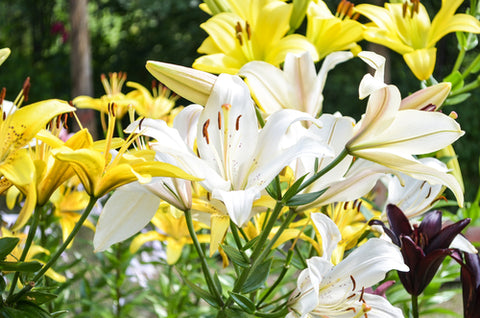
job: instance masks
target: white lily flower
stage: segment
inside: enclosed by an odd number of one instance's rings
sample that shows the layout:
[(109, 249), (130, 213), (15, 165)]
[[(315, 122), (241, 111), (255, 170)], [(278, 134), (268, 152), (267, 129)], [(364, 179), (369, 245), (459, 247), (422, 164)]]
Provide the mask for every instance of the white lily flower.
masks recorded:
[[(418, 179), (425, 180), (432, 184), (443, 184), (450, 188), (455, 195), (460, 206), (463, 205), (463, 193), (460, 185), (452, 175), (433, 167), (423, 164), (412, 156), (434, 152), (451, 144), (464, 134), (457, 122), (447, 115), (437, 112), (430, 112), (413, 109), (400, 110), (401, 98), (398, 88), (392, 85), (385, 85), (375, 78), (367, 74), (363, 79), (360, 85), (360, 90), (363, 94), (370, 95), (365, 115), (355, 127), (355, 135), (346, 145), (349, 154), (375, 162)], [(420, 101), (424, 100), (422, 95), (416, 95)], [(439, 89), (449, 89), (448, 86), (440, 86)], [(411, 99), (408, 104), (416, 104)]]
[(365, 293), (365, 288), (372, 286), (382, 280), (388, 271), (393, 270), (408, 271), (398, 247), (393, 244), (383, 240), (375, 238), (371, 239), (356, 249), (343, 260), (335, 266), (330, 261), (330, 255), (341, 238), (339, 231), (334, 222), (324, 214), (316, 213), (311, 216), (317, 231), (321, 234), (324, 253), (321, 257), (314, 257), (307, 260), (307, 268), (301, 272), (297, 282), (297, 288), (291, 296), (288, 303), (290, 312), (286, 317), (291, 318), (318, 317), (352, 317), (362, 312), (368, 313), (368, 317), (386, 318), (391, 317), (403, 317), (402, 311), (390, 304), (387, 300), (380, 296)]
[(282, 109), (296, 109), (310, 114), (316, 117), (321, 113), (323, 100), (322, 92), (326, 81), (327, 73), (337, 65), (353, 57), (352, 52), (336, 52), (331, 54), (326, 57), (318, 74), (316, 74), (315, 65), (309, 51), (298, 54), (288, 53), (285, 60), (283, 71), (276, 67), (268, 63), (261, 61), (253, 61), (248, 63), (241, 68), (239, 72), (239, 76), (244, 76), (257, 103), (261, 107), (265, 113), (269, 114)]
[[(191, 181), (182, 179), (162, 177), (154, 177), (150, 183), (142, 184), (136, 182), (128, 184), (117, 189), (106, 203), (98, 221), (93, 241), (94, 251), (104, 251), (113, 244), (127, 239), (141, 230), (152, 220), (162, 199), (178, 209), (183, 211), (192, 207), (192, 188)], [(203, 107), (196, 105), (176, 116), (173, 125), (176, 129), (182, 142), (192, 148), (194, 143), (192, 132), (196, 132), (196, 122)], [(157, 153), (155, 159), (162, 162), (178, 165), (175, 159), (167, 154)]]
[(280, 142), (290, 125), (300, 120), (316, 120), (308, 114), (293, 110), (283, 110), (270, 115), (264, 128), (259, 131), (253, 102), (246, 84), (237, 76), (221, 74), (215, 82), (210, 96), (198, 119), (197, 138), (198, 155), (185, 143), (176, 129), (168, 127), (164, 122), (146, 119), (140, 123), (133, 123), (126, 131), (136, 131), (157, 139), (158, 143), (151, 143), (151, 147), (158, 152), (168, 154), (174, 157), (180, 167), (191, 174), (205, 179), (199, 183), (212, 194), (212, 198), (222, 201), (225, 205), (232, 221), (239, 226), (243, 226), (251, 217), (253, 201), (259, 198), (262, 191), (285, 166), (298, 157), (304, 155), (320, 156), (332, 154), (327, 147), (318, 146), (318, 142), (312, 138), (301, 138), (296, 144), (286, 147)]

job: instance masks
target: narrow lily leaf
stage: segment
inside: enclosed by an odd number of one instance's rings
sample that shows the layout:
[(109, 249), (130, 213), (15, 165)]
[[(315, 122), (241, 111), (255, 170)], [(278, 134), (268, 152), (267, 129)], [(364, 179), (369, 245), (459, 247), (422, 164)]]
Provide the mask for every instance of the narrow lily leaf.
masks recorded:
[(295, 196), (286, 202), (287, 207), (288, 206), (296, 206), (305, 205), (310, 203), (314, 201), (327, 191), (328, 188), (322, 190), (310, 193), (303, 193), (295, 195)]
[(294, 184), (292, 184), (283, 196), (282, 200), (285, 202), (287, 202), (296, 194), (298, 189), (301, 185), (303, 181), (306, 177), (308, 175), (303, 175), (303, 176), (297, 179)]
[(249, 266), (250, 266), (249, 260), (244, 258), (243, 254), (242, 254), (235, 248), (231, 246), (226, 245), (222, 245), (222, 247), (224, 251), (232, 262), (238, 266), (245, 268)]
[(270, 269), (272, 264), (273, 258), (269, 258), (261, 264), (256, 267), (252, 269), (249, 276), (242, 287), (241, 292), (247, 294), (245, 293), (250, 293), (264, 286), (270, 272)]
[(246, 312), (250, 314), (252, 314), (254, 313), (256, 308), (254, 303), (248, 298), (240, 294), (232, 292), (230, 292), (230, 294), (234, 301)]
[(195, 284), (189, 280), (183, 275), (182, 274), (182, 278), (185, 282), (192, 290), (194, 294), (206, 301), (207, 303), (213, 307), (218, 308), (219, 306), (216, 299), (208, 292), (199, 287)]
[(15, 248), (19, 241), (19, 238), (15, 237), (2, 237), (4, 238), (0, 238), (0, 260), (4, 260), (9, 253)]
[(21, 300), (30, 301), (38, 305), (39, 305), (52, 301), (56, 298), (58, 297), (58, 296), (54, 294), (36, 291), (31, 291), (22, 296)]
[(35, 262), (18, 262), (0, 261), (0, 270), (3, 271), (8, 271), (29, 272), (35, 272), (41, 269), (42, 268), (42, 264), (38, 262), (34, 261)]

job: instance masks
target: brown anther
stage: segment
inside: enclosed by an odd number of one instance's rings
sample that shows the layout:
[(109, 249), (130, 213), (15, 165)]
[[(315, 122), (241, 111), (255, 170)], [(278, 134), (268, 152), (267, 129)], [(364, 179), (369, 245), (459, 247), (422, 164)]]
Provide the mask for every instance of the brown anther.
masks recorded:
[(350, 307), (346, 309), (346, 311), (351, 310), (355, 313), (356, 313), (356, 309), (354, 307)]
[(404, 2), (402, 6), (402, 17), (405, 18), (406, 16), (407, 11), (408, 7), (408, 3), (406, 2)]
[(69, 100), (68, 103), (70, 106), (74, 107), (74, 105), (72, 100)]
[(238, 21), (235, 26), (235, 30), (237, 34), (240, 33), (242, 33), (242, 28), (240, 22)]
[(61, 116), (57, 116), (56, 121), (56, 128), (59, 129), (60, 129), (62, 121), (61, 123)]
[(425, 198), (428, 198), (430, 196), (431, 192), (431, 186), (428, 190), (428, 192)]
[(354, 13), (352, 17), (349, 19), (357, 21), (360, 16), (361, 15), (357, 12), (355, 13)]
[(356, 294), (353, 294), (349, 296), (348, 295), (347, 299), (350, 299), (356, 296)]
[(423, 181), (420, 187), (420, 189), (423, 189), (424, 185), (428, 182), (424, 181)]
[(348, 202), (344, 202), (343, 210), (347, 210), (349, 202), (347, 201)]
[(158, 87), (158, 82), (156, 80), (152, 80), (152, 81), (151, 85), (152, 89), (153, 90)]
[(204, 124), (203, 126), (202, 133), (203, 131), (203, 136), (206, 140), (206, 143), (209, 144), (208, 128), (210, 120), (209, 118)]
[(352, 286), (352, 291), (355, 291), (356, 289), (356, 283), (352, 275), (350, 275), (350, 277), (352, 281), (353, 287)]
[(218, 125), (218, 129), (221, 130), (221, 114), (222, 113), (218, 112), (217, 121)]
[(356, 209), (357, 203), (358, 203), (358, 199), (355, 199), (352, 206), (352, 209)]
[(111, 105), (111, 113), (114, 118), (116, 115), (115, 113), (116, 109), (116, 104), (112, 102)]
[(67, 121), (70, 114), (71, 116), (71, 113), (65, 113), (63, 116), (63, 124), (64, 128), (68, 130), (68, 126)]
[(30, 86), (31, 86), (30, 81), (30, 77), (27, 77), (24, 82), (23, 87), (23, 89), (24, 101), (28, 101), (28, 97)]
[(421, 108), (420, 110), (425, 111), (430, 111), (428, 112), (435, 111), (437, 107), (433, 104), (431, 103)]
[(140, 131), (141, 130), (142, 130), (141, 126), (143, 122), (145, 119), (146, 118), (142, 118), (139, 122), (139, 127), (138, 125)]
[(6, 116), (7, 117), (5, 112), (2, 111), (2, 116), (3, 120), (6, 120)]
[(363, 201), (360, 200), (358, 204), (356, 209), (357, 209), (358, 212), (360, 212), (360, 209), (362, 205)]
[(247, 36), (247, 39), (250, 40), (251, 36), (251, 28), (249, 23), (248, 22), (247, 20), (245, 23), (245, 28)]
[(337, 14), (341, 14), (342, 10), (343, 12), (343, 8), (345, 5), (345, 1), (347, 0), (341, 0), (341, 1), (338, 5), (336, 11)]
[(101, 77), (101, 81), (104, 81), (106, 79), (106, 75), (102, 73), (100, 76)]
[(207, 192), (207, 200), (210, 201), (211, 199), (211, 193), (209, 192)]
[(239, 121), (242, 116), (243, 115), (239, 115), (236, 120), (236, 125), (235, 128), (237, 132), (239, 129)]
[(0, 92), (0, 105), (2, 105), (6, 95), (6, 89), (4, 86)]
[(365, 302), (365, 300), (363, 298), (365, 290), (365, 287), (362, 287), (361, 295), (360, 296), (359, 301), (363, 302), (364, 304)]
[(242, 34), (240, 33), (236, 33), (236, 37), (238, 40), (241, 46), (243, 45), (243, 43)]
[(348, 18), (352, 17), (352, 16), (354, 12), (354, 5), (353, 3), (349, 3), (348, 9), (347, 10), (346, 15)]

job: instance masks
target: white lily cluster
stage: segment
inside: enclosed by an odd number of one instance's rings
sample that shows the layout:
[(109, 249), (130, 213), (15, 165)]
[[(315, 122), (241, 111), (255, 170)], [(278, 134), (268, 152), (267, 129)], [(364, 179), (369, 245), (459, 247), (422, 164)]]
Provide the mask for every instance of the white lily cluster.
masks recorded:
[[(451, 188), (461, 206), (463, 202), (462, 189), (457, 181), (443, 166), (433, 159), (418, 160), (415, 156), (432, 153), (449, 145), (464, 134), (457, 122), (446, 114), (421, 110), (426, 106), (442, 104), (451, 87), (446, 84), (438, 84), (422, 90), (402, 100), (398, 87), (383, 83), (384, 58), (372, 52), (362, 52), (358, 56), (375, 70), (375, 75), (366, 74), (359, 85), (360, 98), (369, 97), (365, 113), (359, 122), (338, 113), (322, 114), (323, 89), (328, 71), (340, 63), (353, 57), (351, 53), (337, 52), (326, 58), (319, 73), (315, 75), (315, 65), (309, 54), (287, 55), (283, 71), (266, 63), (257, 61), (246, 64), (237, 75), (221, 74), (217, 76), (183, 67), (159, 62), (148, 62), (146, 67), (168, 87), (195, 103), (182, 109), (170, 128), (165, 121), (146, 118), (132, 123), (125, 131), (149, 136), (153, 141), (149, 145), (157, 154), (157, 160), (174, 164), (190, 174), (201, 179), (198, 184), (209, 193), (208, 199), (226, 221), (225, 233), (229, 219), (238, 227), (244, 227), (256, 212), (255, 201), (265, 194), (265, 189), (284, 168), (290, 166), (297, 179), (306, 176), (306, 180), (325, 169), (325, 174), (302, 187), (301, 193), (319, 193), (318, 198), (295, 208), (300, 211), (334, 202), (352, 201), (368, 193), (382, 176), (394, 174), (399, 178), (397, 188), (410, 179), (425, 187), (423, 191), (408, 196), (405, 200), (406, 207), (418, 198), (424, 202), (423, 212), (445, 187)], [(331, 253), (341, 239), (339, 231), (331, 220), (323, 214), (314, 214), (312, 220), (322, 239), (324, 255), (307, 260), (308, 267), (299, 276), (297, 289), (289, 300), (290, 317), (352, 317), (364, 311), (370, 317), (401, 317), (401, 311), (391, 306), (384, 298), (365, 293), (365, 289), (380, 281), (390, 269), (408, 270), (397, 247), (383, 240), (371, 239), (353, 251), (345, 260), (334, 266), (330, 260)], [(131, 184), (116, 191), (107, 203), (98, 223), (94, 241), (95, 249), (101, 250), (138, 232), (151, 220), (161, 199), (181, 210), (195, 210), (192, 200), (192, 181), (156, 177), (150, 184)], [(259, 120), (262, 115), (256, 111), (255, 104), (261, 109), (266, 120), (262, 128)], [(391, 201), (402, 202), (399, 198), (390, 197)], [(212, 234), (215, 221), (212, 216)]]

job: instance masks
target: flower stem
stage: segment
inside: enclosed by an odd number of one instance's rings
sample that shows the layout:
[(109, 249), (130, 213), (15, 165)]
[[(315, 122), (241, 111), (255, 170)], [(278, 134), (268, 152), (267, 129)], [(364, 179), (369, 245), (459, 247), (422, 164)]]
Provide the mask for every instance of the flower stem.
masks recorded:
[[(29, 229), (29, 230), (22, 253), (19, 260), (21, 262), (25, 261), (26, 257), (31, 246), (39, 223), (41, 208), (37, 206), (34, 211), (32, 223)], [(9, 292), (9, 294), (8, 298), (10, 298), (13, 294), (15, 290), (16, 286), (20, 273), (21, 272), (15, 272)]]
[(193, 241), (196, 250), (199, 256), (201, 262), (202, 268), (203, 273), (209, 290), (214, 296), (217, 300), (218, 304), (223, 306), (222, 296), (218, 290), (215, 285), (207, 264), (205, 255), (196, 235), (191, 214), (191, 210), (188, 209), (184, 211), (188, 230)]
[(76, 235), (89, 215), (95, 204), (98, 199), (94, 197), (90, 197), (90, 201), (72, 231), (67, 238), (60, 247), (51, 258), (34, 277), (30, 283), (25, 285), (25, 287), (21, 290), (17, 294), (9, 296), (7, 300), (8, 303), (14, 303), (34, 287), (36, 282), (53, 266), (60, 256), (70, 243)]
[(453, 68), (452, 71), (452, 73), (459, 70), (461, 65), (463, 62), (465, 55), (466, 49), (462, 47), (460, 50)]
[(413, 295), (411, 296), (412, 304), (412, 314), (413, 318), (417, 318), (419, 317), (418, 306), (418, 297), (417, 295)]

